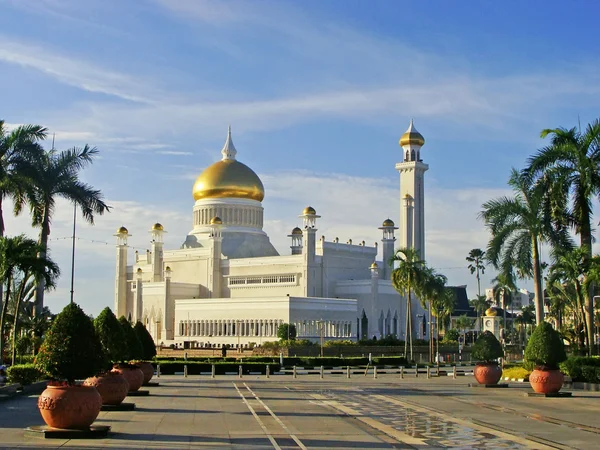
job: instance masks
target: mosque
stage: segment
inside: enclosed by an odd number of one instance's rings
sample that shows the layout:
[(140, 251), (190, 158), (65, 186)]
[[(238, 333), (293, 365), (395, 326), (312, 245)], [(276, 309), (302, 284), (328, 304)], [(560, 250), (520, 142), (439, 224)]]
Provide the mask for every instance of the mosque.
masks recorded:
[[(319, 215), (313, 207), (307, 206), (300, 213), (304, 227), (290, 230), (290, 253), (280, 256), (263, 229), (263, 201), (265, 194), (263, 184), (254, 171), (238, 160), (230, 129), (219, 161), (211, 165), (200, 174), (193, 186), (193, 227), (179, 249), (163, 249), (164, 226), (157, 222), (151, 229), (151, 248), (144, 255), (136, 252), (132, 263), (128, 258), (128, 230), (123, 226), (116, 232), (117, 246), (115, 308), (116, 314), (144, 323), (157, 343), (187, 348), (228, 345), (239, 348), (277, 340), (277, 327), (284, 323), (295, 324), (298, 338), (314, 340), (378, 338), (389, 335), (405, 339), (406, 301), (393, 287), (390, 278), (392, 269), (388, 263), (396, 247), (413, 247), (424, 257), (425, 246), (424, 225), (424, 174), (428, 169), (420, 154), (424, 139), (412, 123), (401, 138), (402, 160), (394, 166), (400, 175), (400, 227), (388, 218), (381, 225), (381, 261), (377, 261), (378, 245), (371, 246), (361, 243), (329, 241), (317, 236)], [(411, 302), (413, 338), (428, 339), (425, 312), (415, 297)]]

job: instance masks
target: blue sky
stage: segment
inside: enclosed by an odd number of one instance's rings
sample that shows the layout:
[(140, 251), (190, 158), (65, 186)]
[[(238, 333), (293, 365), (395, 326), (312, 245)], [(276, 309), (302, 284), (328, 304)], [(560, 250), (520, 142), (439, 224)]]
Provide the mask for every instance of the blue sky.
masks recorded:
[[(471, 297), (476, 286), (464, 259), (470, 248), (487, 246), (487, 233), (476, 217), (484, 200), (506, 193), (506, 180), (511, 166), (521, 168), (529, 155), (545, 144), (538, 136), (542, 128), (585, 124), (598, 116), (600, 78), (596, 20), (600, 7), (591, 2), (493, 1), (464, 2), (379, 0), (293, 1), (113, 0), (0, 0), (3, 22), (0, 32), (0, 71), (1, 117), (11, 124), (41, 123), (56, 134), (57, 149), (88, 143), (99, 148), (101, 157), (82, 176), (103, 191), (114, 212), (97, 220), (96, 226), (79, 226), (75, 297), (93, 315), (114, 301), (114, 230), (123, 223), (133, 235), (129, 243), (142, 250), (149, 246), (148, 228), (158, 220), (167, 228), (166, 247), (177, 248), (191, 228), (192, 183), (203, 168), (217, 160), (230, 123), (239, 159), (252, 167), (265, 182), (265, 228), (279, 251), (288, 252), (288, 231), (298, 223), (297, 214), (309, 203), (323, 216), (318, 227), (327, 239), (379, 241), (378, 225), (387, 217), (399, 220), (398, 175), (393, 165), (401, 159), (397, 142), (412, 117), (426, 140), (422, 158), (431, 166), (426, 175), (427, 261), (447, 275), (452, 284), (468, 284)], [(61, 265), (64, 273), (57, 290), (48, 296), (48, 304), (56, 312), (68, 302), (70, 251), (71, 208), (64, 203), (53, 220), (52, 255)], [(35, 236), (26, 216), (8, 219), (8, 234), (24, 231)], [(486, 272), (486, 283), (495, 274)]]

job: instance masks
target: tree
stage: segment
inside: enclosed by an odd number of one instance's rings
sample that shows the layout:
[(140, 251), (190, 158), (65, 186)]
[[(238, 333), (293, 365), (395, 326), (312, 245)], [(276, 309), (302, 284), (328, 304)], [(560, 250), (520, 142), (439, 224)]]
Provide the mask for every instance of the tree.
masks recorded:
[(478, 289), (478, 296), (481, 296), (480, 275), (485, 273), (485, 268), (486, 268), (484, 263), (485, 259), (485, 252), (479, 248), (475, 248), (470, 251), (468, 256), (466, 257), (466, 261), (469, 262), (468, 268), (472, 274), (476, 274), (477, 283)]
[[(555, 219), (560, 223), (572, 227), (580, 237), (580, 247), (586, 250), (586, 258), (592, 259), (592, 223), (593, 217), (592, 200), (600, 195), (600, 118), (587, 125), (583, 132), (574, 128), (568, 129), (564, 128), (546, 129), (541, 132), (541, 138), (550, 137), (550, 144), (529, 159), (526, 171), (535, 180), (546, 195)], [(588, 336), (593, 336), (593, 290), (590, 286), (586, 296), (586, 331)], [(588, 345), (588, 355), (593, 353), (593, 345)]]
[(410, 345), (410, 359), (413, 360), (412, 317), (411, 299), (413, 294), (417, 292), (422, 288), (423, 284), (425, 262), (421, 260), (418, 252), (412, 248), (400, 248), (395, 253), (390, 263), (393, 267), (396, 262), (398, 266), (392, 271), (391, 277), (393, 286), (401, 295), (405, 295), (407, 305), (406, 312), (406, 322), (405, 355), (409, 354), (407, 346)]
[(550, 224), (550, 218), (543, 206), (542, 195), (532, 187), (527, 176), (513, 169), (508, 184), (512, 187), (515, 194), (513, 198), (503, 197), (489, 201), (483, 204), (483, 209), (479, 216), (485, 223), (491, 234), (491, 238), (488, 244), (486, 257), (496, 269), (504, 273), (512, 272), (514, 267), (522, 278), (532, 277), (534, 282), (536, 313), (536, 322), (540, 323), (543, 319), (543, 300), (542, 277), (540, 254), (540, 246), (542, 242), (547, 241), (556, 242), (569, 240), (564, 236), (564, 230), (553, 230)]
[(130, 323), (124, 316), (119, 317), (119, 322), (123, 331), (127, 345), (127, 350), (126, 357), (120, 358), (121, 361), (127, 360), (128, 361), (134, 360), (138, 360), (142, 359), (143, 355), (143, 349), (138, 337)]
[(436, 272), (432, 268), (424, 267), (422, 277), (422, 284), (420, 300), (424, 309), (428, 309), (429, 313), (429, 360), (433, 362), (434, 347), (433, 332), (433, 326), (432, 315), (438, 317), (434, 310), (440, 309), (439, 307), (445, 295), (446, 290), (447, 277)]
[(469, 318), (466, 314), (458, 317), (455, 322), (455, 326), (464, 333), (465, 333), (467, 329), (471, 329), (473, 325), (473, 319)]
[(281, 339), (282, 340), (295, 340), (297, 332), (296, 331), (296, 326), (293, 324), (284, 323), (280, 325), (279, 326), (277, 332), (277, 337)]
[(141, 344), (142, 350), (142, 358), (144, 361), (148, 361), (156, 356), (156, 346), (150, 334), (144, 325), (139, 321), (137, 321), (134, 327), (134, 330)]
[(505, 329), (507, 328), (506, 313), (506, 306), (512, 303), (512, 298), (513, 292), (515, 292), (517, 288), (515, 281), (513, 272), (509, 270), (498, 274), (492, 281), (495, 283), (493, 287), (494, 298), (496, 303), (501, 305), (503, 312), (503, 339), (505, 339)]
[(35, 360), (36, 367), (44, 373), (56, 380), (66, 380), (71, 386), (78, 379), (83, 379), (96, 374), (104, 367), (105, 359), (100, 341), (96, 335), (92, 321), (77, 304), (71, 303), (65, 307), (61, 313), (55, 319)]
[(543, 322), (537, 325), (529, 340), (525, 350), (524, 358), (539, 367), (547, 367), (542, 370), (551, 370), (559, 368), (559, 363), (567, 359), (562, 340), (558, 332), (547, 322)]
[[(47, 252), (51, 221), (56, 208), (56, 202), (59, 196), (74, 203), (79, 209), (84, 219), (93, 225), (95, 214), (101, 215), (109, 210), (109, 206), (104, 203), (101, 192), (82, 182), (79, 178), (79, 172), (88, 165), (92, 163), (97, 150), (86, 145), (82, 148), (75, 147), (65, 151), (58, 152), (54, 150), (43, 153), (34, 159), (20, 162), (18, 168), (22, 175), (33, 181), (33, 189), (26, 195), (32, 214), (32, 225), (40, 228), (39, 242), (42, 247), (41, 256), (45, 257)], [(36, 293), (36, 304), (37, 312), (43, 308), (44, 286), (43, 281), (38, 286)]]
[(483, 320), (483, 313), (491, 306), (491, 302), (487, 299), (485, 295), (478, 295), (477, 298), (470, 300), (470, 306), (474, 308), (477, 314), (478, 320), (480, 324), (479, 328), (482, 329), (481, 323)]
[(94, 320), (94, 327), (102, 346), (108, 360), (113, 363), (123, 362), (127, 359), (128, 351), (126, 336), (120, 323), (110, 308), (106, 306)]
[[(2, 360), (4, 355), (4, 339), (5, 335), (4, 331), (8, 307), (11, 297), (11, 287), (15, 286), (15, 282), (26, 276), (27, 280), (30, 276), (35, 276), (45, 280), (49, 288), (53, 285), (54, 279), (58, 276), (59, 272), (58, 268), (52, 261), (47, 258), (41, 258), (37, 261), (39, 248), (38, 244), (24, 235), (20, 235), (15, 237), (0, 237), (0, 278), (5, 285), (5, 296), (0, 317), (0, 360)], [(16, 285), (21, 286), (19, 294), (13, 297), (17, 299), (17, 305), (15, 305), (15, 315), (18, 320), (19, 302), (24, 296), (24, 290), (27, 284), (27, 283)]]

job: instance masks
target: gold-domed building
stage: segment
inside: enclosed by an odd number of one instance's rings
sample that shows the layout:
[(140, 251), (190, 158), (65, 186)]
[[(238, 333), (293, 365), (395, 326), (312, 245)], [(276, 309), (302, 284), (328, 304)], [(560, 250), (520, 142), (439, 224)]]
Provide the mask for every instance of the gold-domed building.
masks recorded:
[[(277, 340), (277, 327), (283, 323), (295, 324), (298, 338), (320, 340), (321, 328), (325, 339), (351, 339), (380, 337), (392, 335), (405, 339), (406, 303), (392, 286), (390, 261), (396, 244), (395, 231), (402, 228), (401, 243), (405, 246), (417, 246), (420, 252), (425, 252), (420, 240), (422, 226), (420, 188), (414, 183), (413, 170), (422, 174), (424, 165), (420, 160), (401, 162), (401, 189), (398, 198), (402, 209), (410, 202), (410, 215), (400, 215), (400, 228), (389, 218), (382, 222), (382, 245), (361, 243), (326, 241), (324, 236), (317, 237), (319, 216), (315, 207), (298, 205), (300, 226), (294, 227), (288, 236), (291, 240), (290, 251), (280, 256), (263, 229), (265, 188), (256, 172), (238, 160), (230, 128), (219, 160), (201, 171), (192, 188), (193, 205), (192, 228), (179, 249), (163, 250), (163, 240), (168, 224), (161, 219), (149, 228), (151, 248), (145, 252), (135, 252), (135, 259), (128, 265), (128, 231), (124, 226), (117, 230), (117, 255), (115, 304), (116, 314), (144, 324), (158, 344), (173, 345), (184, 348), (223, 345), (247, 347), (251, 344)], [(428, 338), (422, 332), (429, 329), (422, 322), (426, 316), (417, 299), (410, 299), (415, 339)], [(419, 151), (425, 140), (411, 125), (401, 139), (403, 149)]]

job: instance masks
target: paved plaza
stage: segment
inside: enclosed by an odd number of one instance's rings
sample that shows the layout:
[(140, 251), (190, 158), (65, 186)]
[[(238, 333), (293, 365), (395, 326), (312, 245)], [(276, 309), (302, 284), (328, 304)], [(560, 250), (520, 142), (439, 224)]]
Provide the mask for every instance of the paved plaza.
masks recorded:
[(468, 388), (473, 377), (401, 378), (397, 375), (381, 374), (377, 379), (355, 375), (348, 379), (342, 375), (305, 375), (295, 379), (291, 376), (272, 376), (269, 380), (262, 376), (217, 376), (214, 380), (207, 376), (162, 376), (158, 387), (149, 387), (151, 395), (147, 397), (133, 397), (126, 400), (137, 404), (134, 412), (101, 412), (96, 424), (112, 426), (111, 438), (99, 440), (46, 440), (24, 436), (24, 427), (43, 423), (36, 407), (37, 396), (19, 397), (0, 402), (0, 448), (177, 448), (292, 449), (329, 448), (333, 449), (356, 448), (476, 448), (480, 449), (511, 448), (565, 448), (595, 449), (599, 447), (600, 431), (598, 420), (600, 393), (575, 391), (572, 398), (532, 398), (522, 395), (530, 390), (527, 383), (513, 383), (506, 389)]

